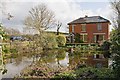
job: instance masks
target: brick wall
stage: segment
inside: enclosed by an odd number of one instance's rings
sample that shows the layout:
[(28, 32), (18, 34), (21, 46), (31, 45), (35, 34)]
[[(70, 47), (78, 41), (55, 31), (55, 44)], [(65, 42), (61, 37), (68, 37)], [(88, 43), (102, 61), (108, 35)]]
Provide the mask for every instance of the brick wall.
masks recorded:
[[(97, 23), (92, 23), (90, 24), (86, 24), (86, 32), (82, 32), (81, 30), (81, 26), (83, 25), (79, 24), (75, 24), (74, 29), (74, 33), (87, 33), (88, 35), (88, 42), (87, 40), (88, 44), (90, 42), (92, 42), (94, 35), (93, 37), (93, 33), (106, 33), (104, 34), (104, 38), (106, 41), (109, 37), (109, 23), (101, 23), (102, 25), (102, 30), (100, 31), (97, 30)], [(73, 32), (72, 31), (72, 25), (69, 25), (69, 33)]]

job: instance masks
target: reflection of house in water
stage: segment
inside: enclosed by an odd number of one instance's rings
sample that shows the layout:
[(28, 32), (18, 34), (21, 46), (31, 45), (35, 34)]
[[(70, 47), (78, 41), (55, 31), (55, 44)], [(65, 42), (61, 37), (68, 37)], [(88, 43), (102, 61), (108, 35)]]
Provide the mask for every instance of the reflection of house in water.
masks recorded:
[(84, 56), (84, 52), (83, 54), (79, 56), (80, 55), (75, 56), (71, 59), (69, 59), (69, 63), (70, 65), (81, 64), (85, 64), (87, 66), (100, 68), (103, 67), (108, 67), (108, 59), (106, 58), (104, 58), (103, 54), (85, 54)]
[(85, 61), (87, 65), (97, 67), (108, 67), (108, 59), (104, 58), (103, 54), (96, 54), (88, 56), (86, 60)]

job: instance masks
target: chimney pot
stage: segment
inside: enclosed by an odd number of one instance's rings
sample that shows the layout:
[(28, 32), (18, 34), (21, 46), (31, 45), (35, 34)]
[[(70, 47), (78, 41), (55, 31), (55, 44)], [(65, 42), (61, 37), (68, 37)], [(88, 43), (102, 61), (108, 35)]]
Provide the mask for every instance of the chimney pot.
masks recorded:
[(88, 17), (86, 14), (85, 17)]

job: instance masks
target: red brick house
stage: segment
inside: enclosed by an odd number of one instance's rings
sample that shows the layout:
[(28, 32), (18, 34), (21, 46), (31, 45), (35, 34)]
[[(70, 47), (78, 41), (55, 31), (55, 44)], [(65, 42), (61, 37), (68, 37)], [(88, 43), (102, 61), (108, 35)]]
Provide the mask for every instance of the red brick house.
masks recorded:
[[(78, 33), (79, 35), (80, 33), (80, 38), (83, 42), (88, 43), (93, 43), (100, 42), (106, 40), (108, 40), (109, 36), (109, 29), (110, 21), (100, 16), (90, 16), (92, 17), (84, 16), (86, 17), (82, 17), (73, 21), (69, 23), (68, 22), (69, 28), (69, 33), (73, 35), (73, 39), (74, 38), (74, 34)], [(75, 40), (71, 41), (71, 42), (75, 42), (73, 41)]]

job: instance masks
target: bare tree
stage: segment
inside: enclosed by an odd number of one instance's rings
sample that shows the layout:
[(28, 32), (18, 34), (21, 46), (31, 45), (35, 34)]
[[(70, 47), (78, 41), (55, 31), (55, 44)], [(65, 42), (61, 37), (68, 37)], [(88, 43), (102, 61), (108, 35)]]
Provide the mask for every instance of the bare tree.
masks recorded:
[(113, 26), (116, 28), (119, 30), (120, 30), (120, 0), (113, 0), (111, 3), (111, 5), (114, 11), (116, 19), (115, 17), (115, 19), (114, 23), (117, 23)]
[(62, 24), (62, 23), (58, 21), (56, 24), (57, 28), (57, 35), (59, 35), (59, 29), (61, 28)]
[(45, 4), (41, 4), (33, 8), (29, 11), (29, 17), (28, 15), (24, 21), (24, 23), (28, 28), (29, 26), (32, 30), (33, 27), (33, 29), (38, 31), (39, 32), (37, 36), (37, 37), (34, 38), (34, 44), (38, 47), (36, 49), (38, 50), (42, 48), (43, 48), (43, 47), (45, 44), (45, 39), (44, 30), (45, 30), (51, 27), (52, 25), (55, 21), (54, 17), (55, 17), (54, 13), (49, 9), (48, 8)]
[(41, 4), (31, 9), (29, 12), (30, 15), (25, 19), (24, 24), (28, 26), (29, 27), (31, 27), (39, 31), (40, 34), (42, 30), (45, 30), (51, 27), (55, 20), (54, 17), (55, 17), (53, 12), (47, 8), (48, 7), (44, 4)]
[(111, 49), (111, 53), (115, 55), (113, 56), (112, 57), (112, 58), (114, 62), (112, 64), (112, 68), (115, 75), (115, 78), (119, 79), (120, 77), (120, 0), (113, 0), (111, 3), (111, 5), (115, 13), (116, 14), (112, 17), (114, 17), (115, 15), (116, 19), (115, 25), (116, 23), (115, 28), (115, 29), (113, 33), (112, 32), (111, 42), (112, 44)]
[[(0, 10), (2, 15), (3, 13), (4, 17), (5, 15), (7, 19), (10, 20), (15, 16), (12, 15), (10, 15), (12, 14), (7, 12), (7, 6), (6, 8), (7, 2), (3, 0), (1, 0), (0, 3)], [(8, 1), (9, 1), (10, 0), (8, 0)]]

